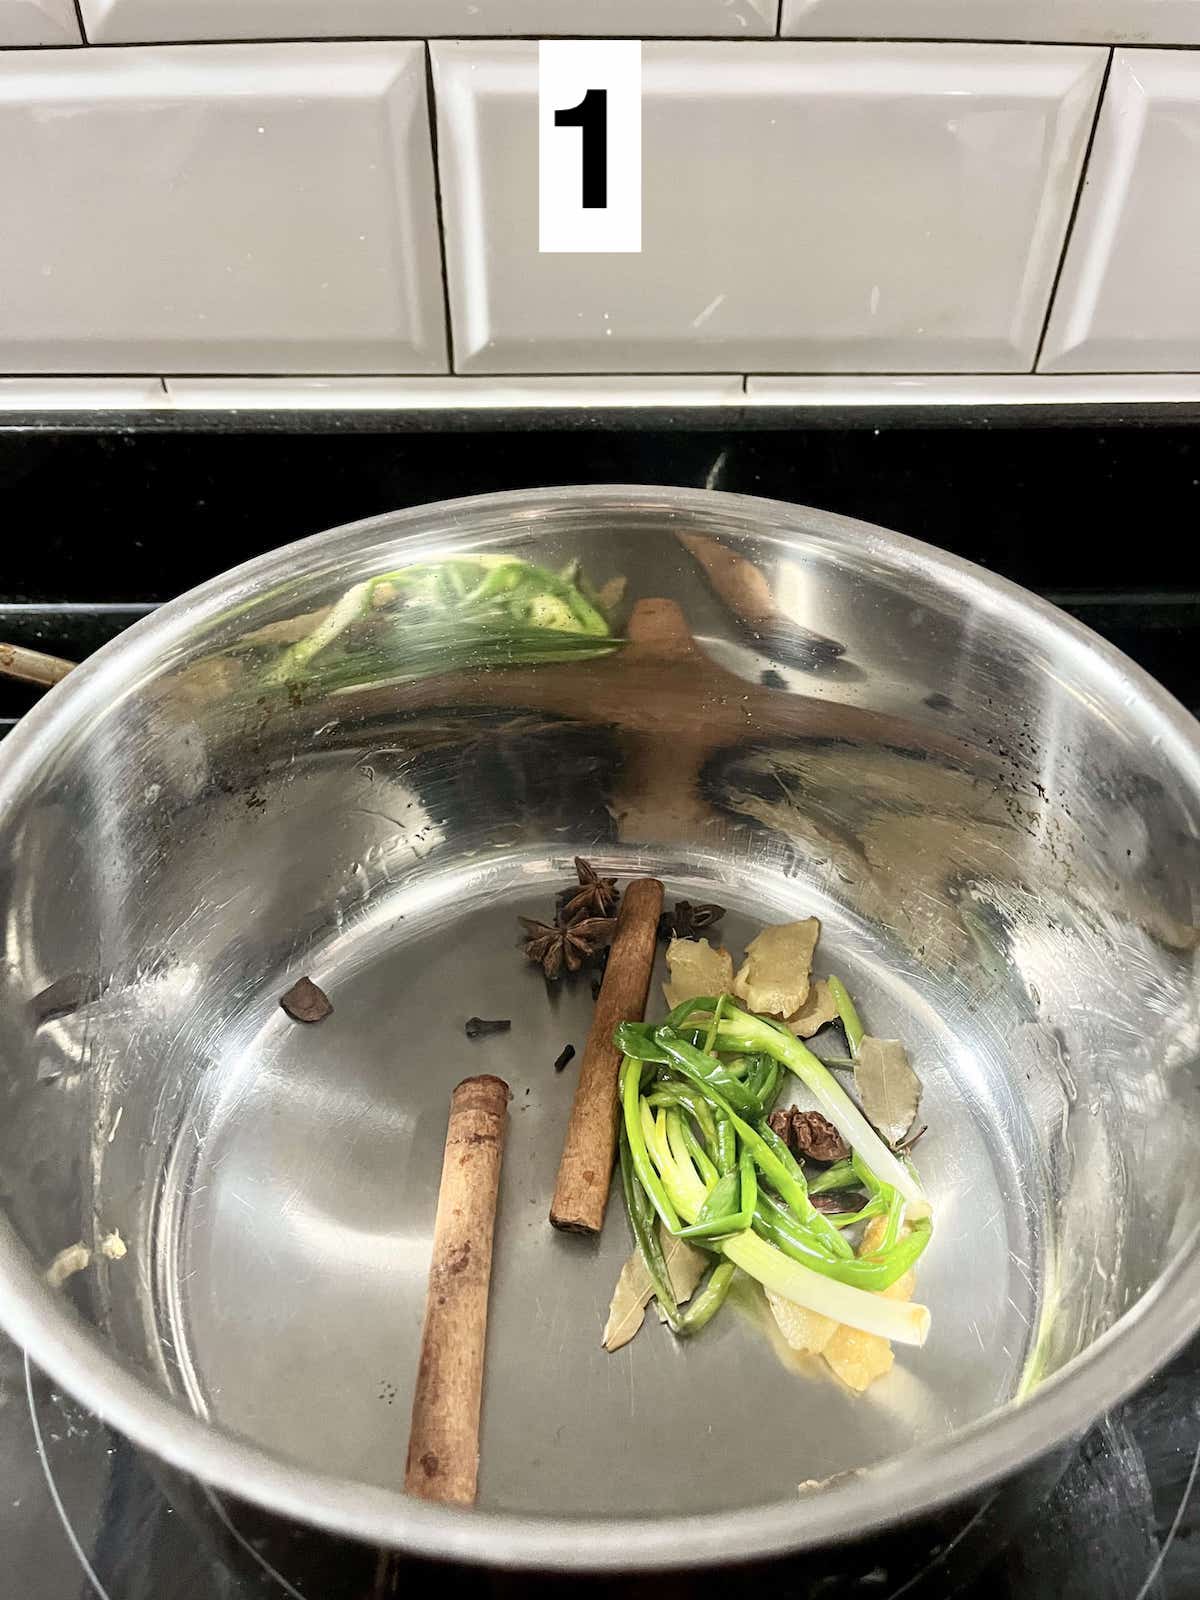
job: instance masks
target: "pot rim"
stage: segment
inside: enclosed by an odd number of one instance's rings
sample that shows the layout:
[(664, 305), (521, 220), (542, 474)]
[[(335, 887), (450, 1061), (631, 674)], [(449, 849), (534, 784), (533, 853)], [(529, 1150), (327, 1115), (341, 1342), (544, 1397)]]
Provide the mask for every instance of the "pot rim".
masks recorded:
[[(601, 1519), (526, 1515), (446, 1508), (409, 1498), (401, 1492), (313, 1472), (181, 1409), (110, 1352), (63, 1298), (44, 1284), (6, 1219), (0, 1219), (0, 1322), (40, 1368), (130, 1440), (219, 1490), (331, 1532), (423, 1555), (511, 1568), (608, 1571), (663, 1569), (777, 1555), (844, 1540), (931, 1512), (989, 1486), (1085, 1428), (1144, 1381), (1200, 1327), (1200, 1230), (1195, 1230), (1155, 1284), (1100, 1339), (1027, 1396), (945, 1438), (790, 1499), (704, 1515)], [(482, 543), (476, 519), (586, 508), (594, 512), (721, 515), (762, 524), (751, 531), (790, 547), (805, 541), (958, 591), (989, 613), (1032, 619), (1092, 678), (1135, 698), (1142, 734), (1153, 735), (1200, 800), (1200, 724), (1146, 672), (1085, 626), (1020, 586), (933, 546), (852, 518), (766, 498), (667, 486), (597, 485), (515, 491), (436, 502), (347, 524), (277, 548), (208, 581), (136, 622), (74, 671), (17, 724), (0, 750), (0, 817), (41, 763), (43, 753), (164, 659), (174, 642), (308, 566), (335, 565), (339, 551), (363, 559), (374, 535), (449, 543)], [(513, 537), (511, 520), (494, 537)]]

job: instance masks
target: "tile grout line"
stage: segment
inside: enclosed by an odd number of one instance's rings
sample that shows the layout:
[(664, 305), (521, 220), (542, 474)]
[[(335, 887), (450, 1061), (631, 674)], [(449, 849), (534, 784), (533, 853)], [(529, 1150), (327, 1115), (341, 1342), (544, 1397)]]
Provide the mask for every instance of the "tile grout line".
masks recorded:
[[(92, 55), (133, 49), (188, 48), (216, 45), (239, 46), (460, 43), (464, 44), (535, 43), (545, 38), (584, 42), (594, 39), (635, 39), (646, 44), (683, 45), (710, 43), (733, 46), (780, 43), (787, 45), (923, 45), (1008, 46), (1023, 50), (1047, 48), (1079, 48), (1111, 50), (1200, 52), (1200, 38), (1189, 41), (1117, 40), (1113, 44), (1103, 40), (1053, 36), (1030, 38), (952, 34), (898, 35), (881, 33), (798, 35), (765, 32), (757, 34), (588, 34), (547, 32), (539, 34), (382, 34), (258, 35), (251, 37), (222, 37), (110, 40), (84, 38), (82, 43)], [(57, 51), (81, 46), (30, 45), (2, 45), (0, 55), (12, 51)], [(73, 0), (78, 14), (79, 0)], [(782, 8), (778, 26), (782, 27)]]
[(450, 376), (456, 376), (456, 367), (448, 269), (448, 260), (439, 150), (437, 98), (432, 57), (431, 43), (428, 39), (423, 42), (426, 71), (426, 100), (428, 116), (441, 275), (447, 359)]
[(1039, 373), (1040, 365), (1062, 278), (1088, 179), (1095, 140), (1104, 109), (1109, 80), (1115, 55), (1115, 48), (1109, 48), (1101, 80), (1092, 125), (1084, 151), (1077, 188), (1065, 231), (1061, 250), (1046, 306), (1042, 327), (1029, 376), (1053, 376)]

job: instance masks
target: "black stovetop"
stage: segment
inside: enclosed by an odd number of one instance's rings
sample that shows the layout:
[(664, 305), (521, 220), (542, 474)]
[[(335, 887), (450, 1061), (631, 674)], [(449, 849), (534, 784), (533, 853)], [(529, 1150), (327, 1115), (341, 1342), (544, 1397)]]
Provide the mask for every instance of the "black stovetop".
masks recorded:
[[(559, 482), (636, 482), (704, 485), (809, 503), (875, 521), (959, 552), (1055, 600), (1130, 654), (1200, 715), (1200, 429), (1116, 422), (1069, 427), (853, 427), (803, 430), (575, 428), (561, 431), (287, 432), (122, 433), (0, 429), (0, 494), (7, 533), (0, 579), (0, 637), (77, 659), (158, 602), (253, 554), (325, 527), (435, 498)], [(151, 1460), (60, 1393), (0, 1337), (0, 1600), (71, 1600), (100, 1593), (114, 1600), (369, 1600), (448, 1584), (459, 1593), (530, 1594), (528, 1578), (433, 1567), (337, 1541), (219, 1499)], [(996, 1596), (1000, 1600), (1194, 1600), (1200, 1593), (1200, 1340), (1058, 1457), (1001, 1491), (991, 1504), (838, 1551), (711, 1578), (570, 1582), (570, 1589), (668, 1599), (700, 1590), (813, 1597)], [(32, 693), (0, 682), (0, 735), (32, 702)]]

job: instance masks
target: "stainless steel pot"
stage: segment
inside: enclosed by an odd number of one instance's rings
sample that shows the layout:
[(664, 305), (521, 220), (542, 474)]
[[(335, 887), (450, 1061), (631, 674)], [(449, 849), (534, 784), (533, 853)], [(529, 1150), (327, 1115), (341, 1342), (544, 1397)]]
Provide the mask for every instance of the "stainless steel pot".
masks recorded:
[[(162, 608), (57, 686), (0, 749), (0, 1195), (0, 1320), (56, 1380), (152, 1451), (212, 1484), (297, 1518), (389, 1545), (509, 1565), (640, 1567), (763, 1555), (854, 1535), (980, 1489), (1080, 1429), (1161, 1363), (1197, 1324), (1200, 727), (1142, 672), (1070, 619), (998, 578), (913, 541), (818, 511), (729, 495), (635, 487), (550, 490), (452, 502), (348, 527), (267, 555)], [(576, 851), (619, 873), (652, 868), (674, 893), (723, 901), (731, 949), (765, 921), (819, 914), (824, 958), (849, 981), (874, 1032), (905, 1038), (926, 1084), (921, 1168), (937, 1223), (919, 1282), (934, 1319), (931, 1340), (861, 1399), (811, 1370), (788, 1370), (756, 1324), (753, 1295), (685, 1348), (655, 1324), (615, 1356), (598, 1346), (604, 1311), (629, 1240), (617, 1207), (598, 1246), (550, 1232), (545, 1217), (572, 1085), (552, 1067), (564, 1042), (582, 1043), (592, 1000), (585, 983), (552, 994), (516, 948), (516, 913), (544, 910)], [(501, 1072), (515, 1087), (494, 1274), (479, 1508), (458, 1513), (406, 1500), (399, 1490), (448, 1088), (471, 1069)], [(423, 652), (370, 624), (366, 579), (457, 552), (577, 564), (595, 589), (624, 578), (622, 648), (534, 665), (504, 664), (448, 624)], [(288, 1022), (277, 997), (303, 972), (329, 991), (336, 1012), (315, 1029)], [(54, 1290), (44, 1269), (77, 1241), (91, 1263)], [(469, 1014), (513, 1017), (510, 1034), (468, 1043)], [(327, 646), (301, 662), (288, 645), (324, 626)]]

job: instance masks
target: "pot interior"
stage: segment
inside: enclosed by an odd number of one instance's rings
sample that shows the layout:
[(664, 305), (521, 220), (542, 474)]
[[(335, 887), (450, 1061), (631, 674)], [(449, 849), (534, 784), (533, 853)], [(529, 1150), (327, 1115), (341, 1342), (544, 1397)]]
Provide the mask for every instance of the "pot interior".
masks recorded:
[[(83, 1317), (101, 1347), (182, 1408), (310, 1472), (400, 1491), (450, 1088), (472, 1072), (497, 1072), (513, 1089), (493, 1268), (479, 1508), (549, 1517), (656, 1517), (758, 1506), (959, 1433), (1081, 1356), (1153, 1287), (1192, 1238), (1197, 1220), (1197, 761), (1164, 702), (1071, 629), (962, 565), (841, 519), (717, 495), (599, 490), (500, 498), (378, 521), (295, 548), (148, 622), (53, 694), (0, 758), (0, 1071), (0, 1189), (8, 1222), (38, 1271), (75, 1240), (96, 1252), (43, 1313)], [(658, 875), (668, 896), (725, 905), (719, 937), (736, 959), (762, 925), (813, 915), (823, 924), (815, 971), (843, 977), (872, 1034), (903, 1040), (924, 1086), (916, 1162), (933, 1205), (934, 1237), (917, 1273), (933, 1332), (862, 1397), (772, 1336), (761, 1295), (746, 1281), (704, 1334), (683, 1344), (651, 1315), (629, 1346), (607, 1354), (600, 1331), (630, 1239), (618, 1193), (598, 1242), (553, 1232), (546, 1213), (593, 1003), (589, 973), (550, 984), (521, 954), (517, 916), (547, 917), (578, 853), (609, 873)], [(415, 653), (357, 620), (289, 677), (279, 664), (362, 581), (451, 555), (515, 556), (605, 587), (621, 646), (557, 661), (506, 663), (450, 620)], [(335, 1011), (316, 1027), (291, 1021), (278, 998), (302, 974), (327, 991)], [(512, 1019), (509, 1032), (468, 1041), (471, 1016)], [(128, 1253), (111, 1260), (96, 1247), (116, 1229)], [(657, 971), (649, 1015), (665, 1013)], [(844, 1055), (832, 1031), (816, 1048)]]

